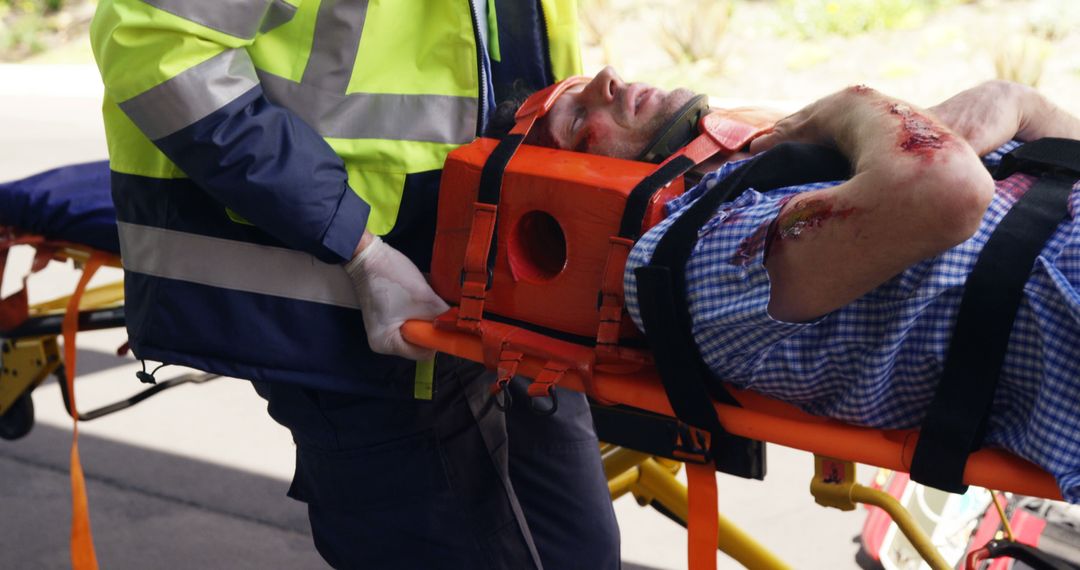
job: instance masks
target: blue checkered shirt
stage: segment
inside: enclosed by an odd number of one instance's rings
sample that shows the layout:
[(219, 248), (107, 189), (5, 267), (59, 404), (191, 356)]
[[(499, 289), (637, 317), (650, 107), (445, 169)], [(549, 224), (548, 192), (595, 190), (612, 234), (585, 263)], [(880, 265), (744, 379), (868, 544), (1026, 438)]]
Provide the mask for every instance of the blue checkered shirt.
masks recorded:
[[(970, 239), (940, 255), (921, 261), (852, 303), (808, 324), (775, 321), (766, 311), (771, 288), (760, 249), (748, 260), (742, 242), (775, 219), (787, 196), (840, 183), (808, 184), (761, 193), (751, 190), (721, 209), (702, 227), (686, 271), (693, 335), (702, 355), (718, 379), (798, 405), (809, 412), (860, 425), (882, 428), (911, 428), (920, 424), (938, 383), (966, 279), (988, 237), (1018, 197), (1035, 181), (1031, 176), (1017, 175), (1001, 182), (977, 233)], [(1080, 206), (1080, 183), (1069, 197), (1070, 220), (1062, 224), (1045, 246), (1032, 271), (1014, 326), (993, 406), (986, 443), (1001, 446), (1036, 463), (1056, 477), (1067, 501), (1080, 502), (1080, 224), (1073, 215)], [(706, 176), (696, 187), (668, 203), (668, 218), (643, 236), (631, 252), (624, 277), (627, 310), (641, 329), (634, 269), (647, 263), (660, 237), (685, 208), (741, 164), (733, 162)], [(991, 168), (1018, 143), (1009, 143), (983, 159)]]

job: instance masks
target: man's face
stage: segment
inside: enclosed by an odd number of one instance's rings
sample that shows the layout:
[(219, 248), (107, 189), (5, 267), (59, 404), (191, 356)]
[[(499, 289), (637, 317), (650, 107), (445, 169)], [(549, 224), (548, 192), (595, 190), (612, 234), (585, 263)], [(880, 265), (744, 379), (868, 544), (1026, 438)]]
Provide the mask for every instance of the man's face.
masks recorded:
[(530, 141), (544, 146), (627, 159), (635, 159), (673, 114), (694, 97), (693, 93), (682, 88), (669, 92), (641, 83), (626, 84), (611, 67), (606, 67), (588, 83), (571, 89), (560, 96), (538, 126), (538, 134)]

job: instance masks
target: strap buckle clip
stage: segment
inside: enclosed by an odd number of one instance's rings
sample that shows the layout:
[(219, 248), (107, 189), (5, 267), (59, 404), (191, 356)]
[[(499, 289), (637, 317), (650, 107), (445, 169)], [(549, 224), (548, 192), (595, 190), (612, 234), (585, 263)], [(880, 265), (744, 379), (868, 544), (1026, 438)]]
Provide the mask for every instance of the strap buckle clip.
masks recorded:
[[(561, 380), (569, 368), (567, 364), (554, 361), (549, 361), (534, 381), (529, 385), (527, 393), (530, 398), (530, 407), (533, 412), (543, 416), (553, 415), (558, 410), (558, 402), (557, 395), (554, 389), (556, 384)], [(546, 397), (551, 401), (551, 406), (544, 408), (536, 405), (537, 399)]]
[(522, 352), (503, 349), (500, 353), (496, 372), (497, 376), (496, 382), (491, 387), (491, 393), (494, 397), (496, 407), (504, 412), (508, 411), (512, 405), (513, 399), (509, 390), (508, 386), (510, 382), (516, 374), (519, 365), (524, 355)]
[(712, 436), (709, 431), (679, 421), (676, 425), (675, 442), (672, 455), (681, 460), (694, 463), (705, 464), (711, 461), (710, 449)]

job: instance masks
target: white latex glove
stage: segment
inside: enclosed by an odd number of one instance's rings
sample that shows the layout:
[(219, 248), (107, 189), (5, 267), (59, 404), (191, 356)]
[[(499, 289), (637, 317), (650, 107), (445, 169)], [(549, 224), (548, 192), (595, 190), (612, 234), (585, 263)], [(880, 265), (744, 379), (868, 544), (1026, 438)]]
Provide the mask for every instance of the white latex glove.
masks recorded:
[(433, 291), (419, 270), (405, 255), (376, 238), (346, 265), (345, 270), (351, 279), (361, 308), (369, 345), (375, 353), (400, 356), (414, 360), (431, 360), (435, 352), (409, 343), (401, 336), (400, 327), (408, 319), (430, 320), (449, 309), (448, 305)]

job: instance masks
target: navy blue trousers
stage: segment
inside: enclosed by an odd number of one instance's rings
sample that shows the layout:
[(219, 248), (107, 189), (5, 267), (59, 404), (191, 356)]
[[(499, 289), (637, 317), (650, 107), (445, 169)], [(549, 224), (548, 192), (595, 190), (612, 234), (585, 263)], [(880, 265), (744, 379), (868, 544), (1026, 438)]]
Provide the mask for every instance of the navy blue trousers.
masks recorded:
[[(256, 391), (268, 400), (271, 417), (291, 430), (297, 445), (296, 473), (288, 495), (307, 503), (315, 546), (330, 566), (341, 569), (495, 569), (602, 570), (619, 568), (619, 535), (599, 457), (598, 444), (586, 400), (581, 394), (560, 390), (558, 411), (552, 416), (540, 416), (528, 409), (524, 379), (511, 383), (514, 405), (507, 413), (499, 409), (488, 392), (493, 376), (480, 365), (441, 355), (436, 363), (435, 396), (431, 401), (375, 399), (306, 389), (282, 384), (256, 384)], [(411, 365), (400, 377), (389, 381), (413, 382)]]

